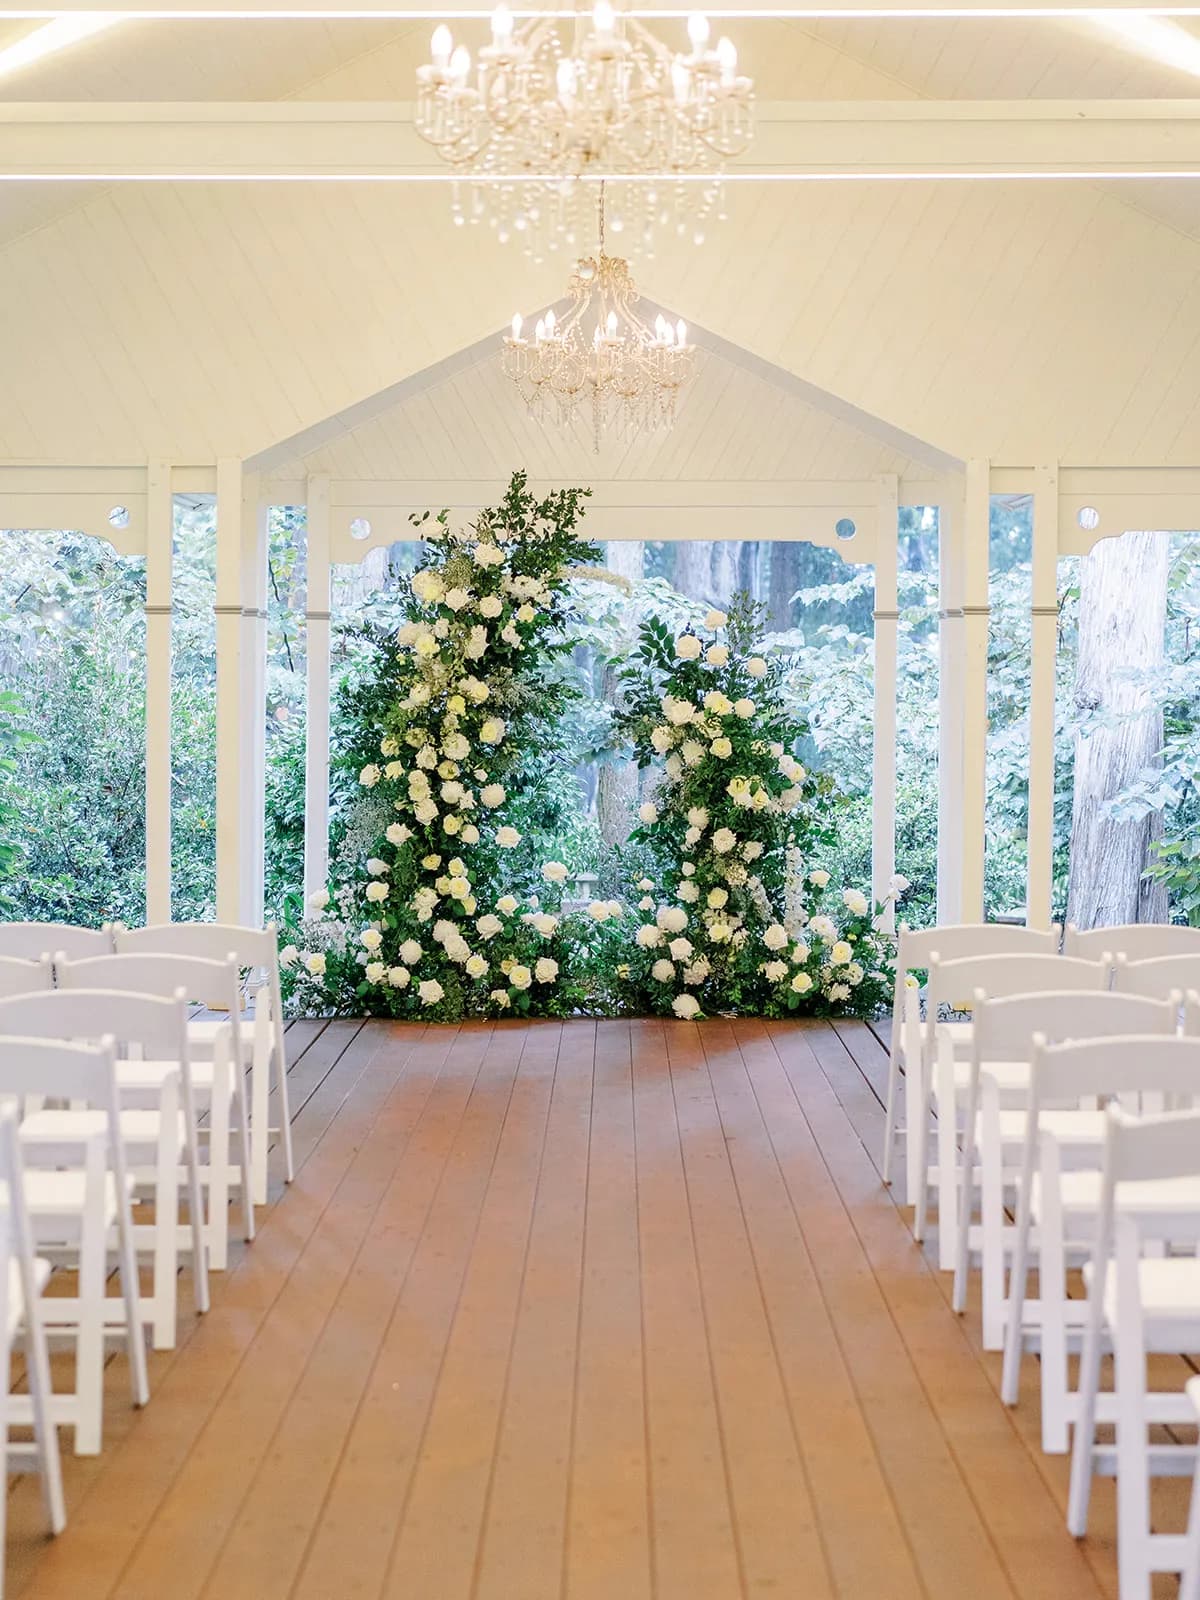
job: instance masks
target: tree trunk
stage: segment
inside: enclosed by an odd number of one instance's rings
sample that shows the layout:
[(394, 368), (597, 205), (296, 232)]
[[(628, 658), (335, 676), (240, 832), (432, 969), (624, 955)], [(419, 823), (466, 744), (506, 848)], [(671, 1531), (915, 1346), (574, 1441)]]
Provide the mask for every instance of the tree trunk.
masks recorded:
[(712, 547), (712, 582), (713, 598), (718, 607), (727, 608), (733, 596), (740, 587), (740, 560), (742, 541), (734, 540), (715, 541)]
[[(597, 822), (602, 840), (609, 845), (625, 843), (632, 825), (632, 813), (638, 802), (638, 769), (631, 759), (620, 758), (603, 762), (599, 767), (596, 796)], [(606, 563), (609, 570), (635, 581), (642, 579), (644, 564), (644, 543), (640, 541), (609, 541), (606, 545)], [(602, 696), (605, 702), (615, 705), (619, 694), (619, 686), (616, 669), (610, 664), (603, 673)], [(636, 608), (630, 606), (624, 609), (625, 626), (618, 641), (618, 648), (632, 644), (638, 618)]]
[(1166, 887), (1143, 881), (1149, 843), (1161, 834), (1161, 815), (1134, 822), (1117, 821), (1105, 814), (1106, 804), (1159, 755), (1163, 737), (1162, 715), (1144, 691), (1124, 679), (1129, 670), (1152, 668), (1163, 660), (1170, 535), (1164, 532), (1130, 532), (1119, 538), (1103, 540), (1081, 564), (1075, 704), (1080, 713), (1100, 710), (1119, 723), (1076, 738), (1069, 888), (1067, 915), (1081, 929), (1129, 923), (1167, 920)]
[(775, 631), (785, 631), (791, 627), (793, 618), (792, 597), (798, 587), (798, 546), (790, 541), (773, 541), (770, 545), (770, 568), (768, 592), (768, 618), (770, 628)]
[(740, 541), (738, 588), (746, 593), (752, 600), (757, 601), (761, 599), (761, 589), (760, 576), (761, 568), (760, 551), (761, 547), (758, 541)]
[(712, 602), (712, 547), (709, 542), (688, 540), (674, 543), (673, 587), (680, 593), (692, 599), (704, 602)]

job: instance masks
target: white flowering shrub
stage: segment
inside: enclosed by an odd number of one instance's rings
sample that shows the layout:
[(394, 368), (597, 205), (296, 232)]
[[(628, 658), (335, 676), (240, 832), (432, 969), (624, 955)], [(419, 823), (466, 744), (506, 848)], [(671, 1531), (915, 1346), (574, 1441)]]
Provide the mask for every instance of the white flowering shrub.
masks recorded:
[(835, 803), (829, 786), (808, 773), (792, 753), (804, 730), (784, 708), (779, 667), (754, 652), (757, 608), (740, 598), (728, 614), (712, 610), (703, 625), (674, 635), (656, 618), (644, 624), (634, 662), (625, 675), (624, 733), (634, 746), (639, 764), (662, 773), (653, 800), (642, 805), (634, 837), (655, 865), (633, 888), (637, 912), (627, 952), (616, 969), (620, 996), (626, 1008), (691, 1018), (713, 1013), (761, 1015), (870, 1015), (891, 1000), (893, 977), (891, 941), (874, 929), (874, 909), (861, 889), (834, 884), (821, 865), (821, 845), (828, 837)]
[(567, 1015), (585, 1005), (580, 969), (602, 935), (601, 925), (624, 914), (615, 902), (565, 920), (560, 912), (567, 870), (560, 862), (535, 860), (523, 838), (522, 815), (555, 753), (558, 724), (570, 690), (548, 670), (572, 615), (569, 594), (572, 568), (598, 560), (599, 551), (576, 533), (586, 492), (568, 489), (539, 500), (517, 473), (503, 501), (465, 528), (451, 528), (448, 516), (416, 519), (426, 538), (426, 555), (411, 579), (403, 623), (393, 635), (375, 639), (378, 668), (354, 688), (353, 721), (362, 731), (357, 781), (368, 802), (355, 812), (371, 824), (348, 833), (357, 848), (339, 851), (330, 888), (317, 895), (304, 921), (286, 930), (285, 983), (291, 1008), (453, 1020), (477, 1015)]

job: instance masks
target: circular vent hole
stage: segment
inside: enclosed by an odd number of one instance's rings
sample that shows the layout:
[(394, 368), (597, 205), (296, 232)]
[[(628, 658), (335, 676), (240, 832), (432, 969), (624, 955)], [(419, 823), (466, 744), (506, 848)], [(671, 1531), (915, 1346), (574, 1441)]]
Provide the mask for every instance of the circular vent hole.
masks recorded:
[(371, 524), (368, 518), (356, 517), (350, 523), (350, 533), (352, 538), (359, 541), (367, 540), (371, 534)]
[(108, 521), (113, 528), (122, 529), (128, 526), (130, 521), (130, 512), (124, 505), (116, 505), (111, 508), (108, 514)]
[(856, 524), (852, 518), (842, 517), (835, 524), (835, 533), (838, 538), (844, 540), (852, 539), (856, 533)]
[(1084, 506), (1077, 512), (1077, 524), (1083, 531), (1094, 531), (1099, 525), (1101, 520), (1099, 511), (1095, 507), (1089, 506)]

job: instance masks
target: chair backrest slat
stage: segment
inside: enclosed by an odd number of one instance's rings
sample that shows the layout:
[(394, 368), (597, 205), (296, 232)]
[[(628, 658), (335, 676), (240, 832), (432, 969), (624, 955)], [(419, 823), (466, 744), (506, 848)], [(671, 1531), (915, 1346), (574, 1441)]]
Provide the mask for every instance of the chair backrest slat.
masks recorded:
[(17, 1097), (29, 1095), (48, 1096), (83, 1102), (108, 1111), (113, 1081), (113, 1044), (111, 1037), (98, 1044), (71, 1042), (66, 1039), (41, 1036), (25, 1036), (5, 1032), (0, 1035), (0, 1095)]
[(1122, 954), (1131, 962), (1190, 953), (1200, 955), (1200, 928), (1169, 924), (1127, 924), (1081, 931), (1068, 923), (1064, 937), (1064, 953), (1094, 960), (1107, 951), (1115, 958)]
[(121, 1045), (138, 1045), (147, 1057), (181, 1061), (186, 1055), (187, 1037), (185, 995), (181, 993), (168, 998), (98, 989), (55, 990), (0, 1000), (0, 1034), (83, 1041), (112, 1037)]
[(52, 967), (49, 957), (32, 960), (27, 960), (0, 956), (0, 997), (43, 991), (51, 987), (52, 979)]
[(1180, 1096), (1200, 1096), (1200, 1040), (1157, 1033), (1086, 1039), (1077, 1038), (1053, 1044), (1040, 1044), (1035, 1052), (1031, 1094), (1034, 1104), (1054, 1100), (1078, 1100), (1092, 1096), (1114, 1096), (1147, 1093)]
[(973, 1045), (976, 1061), (1030, 1060), (1035, 1034), (1047, 1042), (1138, 1035), (1172, 1036), (1177, 1028), (1178, 1004), (1141, 996), (1073, 991), (1019, 994), (998, 998), (982, 993), (975, 1010)]
[(231, 954), (235, 956), (240, 967), (269, 967), (276, 961), (278, 950), (277, 930), (273, 924), (260, 928), (218, 923), (184, 922), (151, 925), (133, 930), (119, 926), (114, 929), (115, 951), (120, 954), (168, 954), (224, 961)]
[(1107, 1175), (1114, 1184), (1176, 1179), (1200, 1175), (1200, 1112), (1178, 1112), (1140, 1118), (1131, 1117), (1118, 1106), (1109, 1106)]
[(1017, 953), (1034, 954), (1057, 954), (1061, 929), (1042, 930), (1001, 923), (953, 924), (915, 930), (902, 925), (899, 934), (897, 960), (901, 972), (927, 968), (933, 953), (938, 953), (945, 962), (979, 956)]
[(1184, 994), (1195, 992), (1200, 993), (1200, 943), (1194, 951), (1139, 960), (1131, 960), (1123, 954), (1117, 954), (1112, 987), (1119, 992), (1150, 995), (1162, 998), (1173, 992)]
[(71, 959), (79, 959), (111, 953), (113, 949), (112, 929), (107, 926), (99, 930), (66, 924), (20, 921), (16, 922), (0, 922), (0, 956), (34, 961), (52, 957), (61, 951)]
[(238, 1003), (238, 964), (228, 951), (223, 959), (215, 960), (195, 956), (161, 953), (137, 953), (109, 955), (78, 962), (57, 963), (58, 984), (62, 991), (83, 988), (172, 997), (181, 988), (189, 999), (225, 1010), (236, 1010)]
[(926, 996), (929, 1015), (934, 1015), (937, 1006), (969, 1004), (976, 990), (983, 989), (992, 998), (1018, 994), (1058, 991), (1098, 992), (1107, 989), (1110, 970), (1105, 963), (1076, 960), (1051, 954), (1007, 953), (984, 955), (944, 962), (936, 950), (931, 958)]

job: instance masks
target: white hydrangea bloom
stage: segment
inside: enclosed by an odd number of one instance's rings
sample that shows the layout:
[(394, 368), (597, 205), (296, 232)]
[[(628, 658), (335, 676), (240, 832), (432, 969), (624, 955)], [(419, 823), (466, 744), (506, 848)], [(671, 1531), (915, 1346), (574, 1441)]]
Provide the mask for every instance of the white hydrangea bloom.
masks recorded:
[(685, 993), (675, 997), (672, 1003), (672, 1008), (676, 1016), (684, 1020), (689, 1020), (695, 1017), (700, 1011), (699, 1001), (692, 995)]

